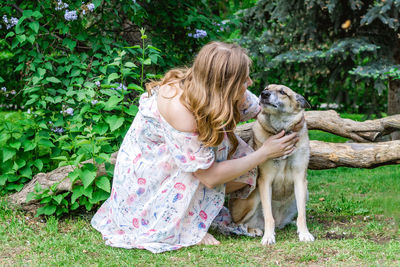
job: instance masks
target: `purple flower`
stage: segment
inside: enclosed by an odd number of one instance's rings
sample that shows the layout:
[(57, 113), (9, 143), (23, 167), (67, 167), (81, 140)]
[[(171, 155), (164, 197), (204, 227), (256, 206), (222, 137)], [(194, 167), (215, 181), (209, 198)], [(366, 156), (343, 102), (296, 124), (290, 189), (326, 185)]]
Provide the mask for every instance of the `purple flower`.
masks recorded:
[(60, 134), (64, 132), (64, 129), (60, 127), (56, 127), (58, 128), (52, 128), (51, 130), (56, 133), (59, 133)]
[(98, 100), (92, 100), (91, 103), (92, 105), (96, 105), (98, 102)]
[(95, 82), (96, 86), (100, 87), (100, 83), (101, 85), (100, 81), (97, 81)]
[(192, 37), (196, 39), (205, 38), (207, 36), (207, 32), (205, 30), (197, 29), (196, 28), (196, 32), (194, 34), (190, 33), (187, 35), (190, 37)]
[(64, 16), (65, 20), (69, 21), (73, 21), (77, 19), (77, 17), (78, 19), (77, 14), (75, 10), (71, 11), (66, 10)]
[(13, 17), (9, 18), (11, 19), (9, 20), (6, 15), (2, 15), (4, 16), (2, 17), (3, 21), (6, 25), (6, 28), (9, 29), (16, 25), (17, 24), (19, 20), (17, 18)]
[(7, 89), (6, 87), (2, 87), (1, 89), (4, 93), (5, 91), (6, 93)]
[(74, 109), (72, 108), (67, 108), (65, 112), (67, 114), (72, 116), (73, 115)]
[(60, 0), (57, 1), (57, 7), (56, 5), (55, 10), (62, 10), (68, 8), (69, 5), (66, 3), (64, 3)]
[(94, 12), (92, 11), (96, 8), (95, 7), (93, 3), (91, 3), (87, 5), (87, 8), (90, 10), (88, 11)]
[(13, 89), (10, 93), (13, 95), (17, 94), (16, 93), (15, 89), (14, 91)]
[(29, 108), (27, 111), (28, 114), (31, 114), (31, 110)]
[(127, 87), (121, 83), (120, 83), (118, 87), (116, 88), (111, 88), (114, 90), (119, 90), (119, 91), (123, 90), (127, 90)]

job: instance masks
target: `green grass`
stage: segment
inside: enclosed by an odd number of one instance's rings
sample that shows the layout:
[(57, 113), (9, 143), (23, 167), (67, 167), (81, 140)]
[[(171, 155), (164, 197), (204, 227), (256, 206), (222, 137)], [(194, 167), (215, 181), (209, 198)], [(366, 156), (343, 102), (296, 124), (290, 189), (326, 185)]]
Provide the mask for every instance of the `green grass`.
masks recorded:
[[(277, 243), (272, 246), (264, 247), (260, 245), (261, 238), (252, 238), (240, 236), (227, 236), (212, 232), (221, 242), (219, 247), (196, 246), (161, 254), (153, 254), (147, 251), (119, 249), (105, 246), (99, 233), (90, 226), (91, 214), (80, 214), (76, 216), (62, 219), (48, 218), (36, 218), (13, 207), (4, 198), (0, 200), (0, 266), (39, 266), (65, 265), (82, 266), (193, 266), (221, 265), (226, 266), (343, 266), (400, 266), (400, 165), (379, 167), (375, 169), (360, 169), (340, 168), (328, 170), (308, 172), (309, 188), (309, 200), (307, 206), (307, 219), (310, 232), (317, 238), (314, 243), (302, 243), (297, 240), (296, 227), (292, 225), (276, 232)], [(311, 131), (311, 138), (326, 141), (341, 142), (344, 141), (328, 134)]]

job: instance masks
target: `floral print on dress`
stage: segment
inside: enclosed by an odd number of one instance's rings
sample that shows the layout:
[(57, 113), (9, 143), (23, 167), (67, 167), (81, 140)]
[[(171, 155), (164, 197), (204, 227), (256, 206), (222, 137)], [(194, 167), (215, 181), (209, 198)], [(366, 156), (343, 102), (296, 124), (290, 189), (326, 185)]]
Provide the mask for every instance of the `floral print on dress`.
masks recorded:
[[(146, 93), (141, 96), (139, 104), (139, 111), (125, 137), (118, 153), (114, 174), (110, 198), (105, 201), (91, 220), (91, 225), (101, 233), (106, 244), (113, 247), (146, 249), (154, 253), (174, 250), (199, 243), (207, 232), (211, 224), (223, 207), (225, 192), (225, 186), (221, 185), (211, 189), (204, 186), (192, 173), (199, 169), (207, 169), (216, 161), (226, 160), (229, 149), (229, 142), (227, 138), (217, 147), (206, 147), (199, 141), (196, 133), (182, 132), (175, 129), (163, 119), (158, 111), (156, 101), (157, 91), (150, 96)], [(258, 98), (248, 91), (246, 96), (247, 102), (240, 108), (244, 119), (254, 117), (259, 111)], [(255, 188), (257, 173), (255, 169), (235, 180), (241, 182), (249, 184), (240, 194), (245, 197)], [(244, 141), (239, 140), (239, 145), (233, 157), (240, 157), (253, 151)]]

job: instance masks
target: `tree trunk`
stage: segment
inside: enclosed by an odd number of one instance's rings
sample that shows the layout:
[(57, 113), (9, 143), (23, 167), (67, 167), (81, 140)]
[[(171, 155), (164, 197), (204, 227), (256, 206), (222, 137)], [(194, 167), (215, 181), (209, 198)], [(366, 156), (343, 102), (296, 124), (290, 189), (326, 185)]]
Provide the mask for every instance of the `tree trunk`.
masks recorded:
[[(372, 168), (384, 165), (400, 163), (400, 141), (373, 143), (327, 143), (319, 141), (310, 141), (311, 153), (309, 167), (311, 169), (324, 169), (335, 168), (341, 166), (347, 167), (368, 168)], [(397, 129), (400, 129), (400, 115), (391, 116), (381, 119), (362, 122), (358, 122), (347, 119), (343, 119), (334, 111), (309, 111), (305, 113), (307, 125), (310, 129), (318, 129), (363, 142), (376, 140), (378, 136), (390, 133)], [(26, 196), (33, 191), (36, 183), (40, 184), (42, 188), (47, 188), (57, 183), (57, 192), (71, 191), (72, 187), (68, 174), (76, 168), (75, 166), (64, 166), (47, 173), (39, 173), (20, 191), (10, 196), (10, 202), (20, 205), (23, 209), (33, 211), (38, 207), (39, 203), (35, 200), (26, 203)], [(252, 122), (237, 126), (236, 132), (244, 141), (248, 143), (252, 136)], [(98, 167), (98, 176), (105, 175), (104, 163)], [(115, 164), (117, 155), (117, 151), (111, 155), (111, 163)], [(82, 163), (93, 163), (90, 159)]]

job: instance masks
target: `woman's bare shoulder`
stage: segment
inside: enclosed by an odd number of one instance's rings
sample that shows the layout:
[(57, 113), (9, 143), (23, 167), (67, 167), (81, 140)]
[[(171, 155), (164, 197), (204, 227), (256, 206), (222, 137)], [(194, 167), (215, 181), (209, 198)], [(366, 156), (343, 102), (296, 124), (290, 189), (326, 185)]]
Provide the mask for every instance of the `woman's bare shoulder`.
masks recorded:
[(159, 88), (157, 98), (157, 106), (160, 114), (171, 126), (177, 130), (184, 132), (195, 132), (197, 128), (196, 123), (194, 116), (180, 101), (180, 97), (182, 93), (181, 89), (175, 86), (164, 85)]

